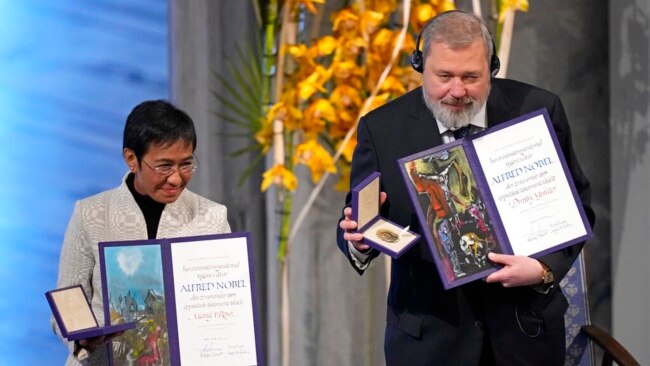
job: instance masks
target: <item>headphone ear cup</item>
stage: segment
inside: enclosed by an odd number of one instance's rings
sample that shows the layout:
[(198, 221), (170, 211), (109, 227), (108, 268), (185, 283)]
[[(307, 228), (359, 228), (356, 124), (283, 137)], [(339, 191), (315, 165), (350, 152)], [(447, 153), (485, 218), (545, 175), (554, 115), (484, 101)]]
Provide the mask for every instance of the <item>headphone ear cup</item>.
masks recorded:
[(492, 77), (496, 77), (500, 69), (500, 61), (496, 54), (493, 54), (491, 61), (490, 68)]
[(496, 45), (493, 37), (492, 39), (492, 56), (490, 62), (490, 69), (491, 75), (492, 77), (496, 77), (500, 68), (500, 61), (497, 55), (497, 52)]
[(417, 72), (422, 73), (423, 71), (423, 62), (422, 53), (420, 50), (416, 49), (412, 54), (410, 58), (410, 61), (412, 66)]

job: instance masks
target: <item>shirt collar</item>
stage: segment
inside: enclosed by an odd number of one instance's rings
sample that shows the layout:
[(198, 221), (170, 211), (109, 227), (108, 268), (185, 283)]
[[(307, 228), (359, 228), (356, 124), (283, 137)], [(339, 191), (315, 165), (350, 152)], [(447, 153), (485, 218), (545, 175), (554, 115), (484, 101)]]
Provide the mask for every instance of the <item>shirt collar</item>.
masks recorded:
[[(487, 128), (486, 109), (486, 103), (484, 103), (482, 107), (479, 111), (470, 122), (469, 126), (476, 126), (482, 130)], [(450, 130), (436, 119), (437, 126), (441, 135)]]

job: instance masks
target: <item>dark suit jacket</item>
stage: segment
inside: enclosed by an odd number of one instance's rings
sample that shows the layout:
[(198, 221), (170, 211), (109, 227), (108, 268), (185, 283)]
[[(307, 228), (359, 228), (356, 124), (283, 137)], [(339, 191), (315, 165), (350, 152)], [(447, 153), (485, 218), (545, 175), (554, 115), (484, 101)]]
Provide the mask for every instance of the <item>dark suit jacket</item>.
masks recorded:
[[(444, 290), (426, 244), (422, 242), (412, 248), (392, 263), (385, 341), (386, 361), (388, 365), (478, 365), (484, 340), (492, 345), (497, 363), (505, 365), (563, 365), (565, 349), (564, 314), (567, 303), (558, 286), (545, 296), (528, 287), (506, 289), (500, 285), (477, 281), (449, 290)], [(382, 215), (403, 226), (422, 232), (397, 164), (398, 159), (442, 144), (442, 139), (434, 119), (422, 100), (422, 89), (418, 88), (373, 111), (361, 119), (358, 131), (358, 141), (352, 162), (351, 185), (355, 186), (374, 171), (382, 172), (382, 190), (388, 194), (388, 200), (382, 207)], [(493, 79), (491, 92), (487, 104), (487, 119), (490, 126), (513, 119), (527, 113), (543, 108), (547, 109), (577, 189), (592, 225), (594, 213), (588, 206), (590, 199), (589, 183), (580, 169), (571, 144), (571, 135), (565, 112), (558, 97), (550, 92), (512, 80)], [(567, 273), (582, 247), (580, 244), (539, 258), (551, 268), (557, 283)], [(339, 228), (337, 234), (339, 247), (349, 259), (348, 247)], [(373, 250), (373, 257), (379, 254)]]

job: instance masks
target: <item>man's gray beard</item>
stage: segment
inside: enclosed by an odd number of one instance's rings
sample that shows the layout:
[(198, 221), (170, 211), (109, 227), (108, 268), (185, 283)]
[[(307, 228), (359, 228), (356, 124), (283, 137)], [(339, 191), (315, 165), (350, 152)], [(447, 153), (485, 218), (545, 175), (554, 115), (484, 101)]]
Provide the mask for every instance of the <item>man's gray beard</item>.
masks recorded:
[(484, 103), (479, 103), (476, 99), (465, 97), (472, 101), (468, 108), (464, 108), (459, 112), (452, 112), (443, 106), (442, 101), (435, 102), (429, 99), (427, 93), (423, 89), (423, 100), (428, 108), (432, 113), (435, 119), (449, 129), (454, 130), (463, 127), (468, 126), (473, 118), (479, 113)]

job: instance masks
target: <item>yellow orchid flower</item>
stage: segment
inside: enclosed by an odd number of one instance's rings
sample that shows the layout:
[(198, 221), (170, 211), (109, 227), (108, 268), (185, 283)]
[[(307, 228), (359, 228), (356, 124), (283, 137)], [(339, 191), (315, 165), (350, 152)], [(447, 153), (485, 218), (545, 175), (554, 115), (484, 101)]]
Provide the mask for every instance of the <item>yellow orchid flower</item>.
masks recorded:
[(361, 78), (364, 74), (364, 68), (358, 65), (355, 61), (351, 60), (346, 60), (348, 61), (334, 62), (331, 67), (332, 75), (334, 79), (336, 84), (346, 84), (358, 89), (361, 88), (362, 82)]
[(404, 39), (401, 50), (409, 55), (412, 53), (415, 48), (415, 38), (409, 33), (407, 33)]
[(349, 188), (351, 165), (343, 163), (344, 164), (340, 164), (339, 171), (339, 178), (334, 187), (335, 191), (346, 192), (350, 189)]
[(324, 4), (326, 0), (299, 0), (298, 4), (303, 4), (307, 10), (313, 14), (317, 13), (317, 9), (313, 3)]
[(269, 124), (274, 120), (278, 119), (282, 120), (286, 119), (286, 115), (287, 111), (286, 106), (284, 102), (280, 102), (276, 103), (272, 106), (271, 107), (267, 113), (267, 117), (266, 119)]
[(397, 10), (398, 5), (397, 0), (367, 0), (368, 7), (372, 9), (377, 12), (387, 15), (391, 15), (390, 14)]
[(351, 108), (347, 109), (337, 110), (337, 118), (336, 122), (328, 125), (328, 133), (330, 138), (335, 139), (340, 139), (344, 137), (356, 121), (359, 115), (359, 108)]
[(341, 33), (358, 32), (358, 27), (359, 17), (351, 8), (347, 7), (337, 13), (334, 17), (333, 24), (333, 28), (332, 28), (335, 33)]
[(432, 2), (436, 7), (437, 12), (440, 13), (445, 12), (450, 10), (454, 10), (456, 9), (455, 2), (454, 0), (432, 0)]
[(351, 60), (346, 60), (348, 61), (337, 62), (332, 65), (332, 69), (334, 77), (340, 81), (344, 81), (354, 76), (360, 75), (360, 68), (355, 62)]
[(381, 93), (383, 94), (378, 94), (371, 102), (371, 103), (369, 107), (369, 111), (370, 111), (386, 103), (390, 98), (391, 93)]
[(335, 173), (337, 171), (332, 157), (314, 138), (297, 146), (296, 150), (295, 161), (297, 163), (305, 165), (310, 169), (312, 180), (315, 184), (319, 181), (324, 172)]
[(360, 37), (340, 37), (344, 40), (340, 42), (341, 46), (341, 55), (346, 59), (353, 59), (360, 55), (368, 46), (368, 42), (366, 42), (363, 38), (359, 36)]
[(335, 50), (337, 46), (337, 42), (336, 38), (328, 35), (321, 38), (316, 41), (314, 47), (313, 45), (310, 49), (314, 58), (317, 57), (321, 57), (330, 55)]
[[(290, 130), (294, 130), (300, 127), (300, 122), (303, 118), (303, 114), (301, 110), (297, 108), (289, 101), (285, 102), (281, 97), (281, 101), (277, 103), (272, 106), (267, 114), (266, 120), (266, 124), (272, 126), (274, 120), (278, 120), (282, 121), (284, 128)], [(288, 94), (284, 94), (283, 97), (284, 97)]]
[(373, 62), (378, 63), (377, 67), (383, 70), (385, 66), (391, 58), (392, 52), (398, 33), (397, 31), (392, 31), (383, 27), (374, 35), (368, 54), (368, 62), (369, 64)]
[(266, 153), (272, 145), (273, 137), (272, 123), (268, 123), (265, 119), (262, 124), (262, 127), (255, 133), (254, 138), (262, 148), (262, 153)]
[(335, 87), (329, 98), (336, 111), (337, 117), (336, 123), (331, 124), (329, 128), (330, 137), (337, 138), (343, 137), (355, 122), (358, 117), (359, 111), (363, 102), (358, 88), (346, 84), (342, 84)]
[(524, 12), (528, 11), (529, 5), (529, 4), (528, 0), (500, 0), (500, 4), (499, 5), (500, 9), (505, 8), (516, 10), (524, 11)]
[(276, 164), (275, 166), (263, 173), (263, 180), (261, 186), (262, 192), (266, 191), (272, 183), (273, 184), (283, 187), (289, 191), (294, 191), (298, 185), (298, 181), (296, 176), (292, 172), (285, 168), (284, 164)]
[(359, 90), (349, 85), (341, 84), (334, 88), (329, 98), (333, 105), (337, 108), (347, 108), (355, 106), (361, 106), (362, 102), (362, 99), (360, 95)]
[(423, 27), (434, 17), (438, 14), (447, 11), (456, 9), (454, 0), (432, 0), (428, 3), (422, 3), (415, 6), (411, 14), (410, 19), (411, 25), (416, 32), (420, 32)]
[(401, 68), (401, 79), (406, 88), (407, 91), (410, 91), (420, 86), (422, 82), (422, 74), (418, 72), (411, 67), (407, 66)]
[(298, 44), (294, 45), (288, 45), (286, 48), (286, 52), (295, 59), (299, 59), (305, 57), (307, 54), (308, 49), (307, 49), (306, 45), (302, 44)]
[(314, 138), (323, 131), (327, 121), (336, 121), (336, 113), (334, 108), (328, 100), (324, 99), (318, 99), (314, 101), (305, 109), (303, 123), (303, 130), (312, 138)]
[[(346, 162), (351, 162), (352, 160), (353, 153), (357, 143), (356, 134), (348, 141), (343, 150), (341, 155)], [(342, 140), (338, 142), (336, 146), (336, 150), (340, 149), (341, 145), (344, 141)]]
[(340, 128), (346, 127), (345, 132), (355, 122), (363, 101), (359, 89), (347, 84), (341, 84), (336, 86), (330, 95), (330, 101), (336, 110), (338, 124)]
[(434, 17), (437, 13), (436, 9), (433, 4), (429, 3), (425, 3), (423, 4), (419, 4), (414, 7), (410, 16), (411, 18), (411, 25), (418, 33), (425, 26), (428, 21)]
[(372, 11), (365, 11), (361, 17), (360, 24), (360, 28), (365, 34), (370, 35), (376, 32), (384, 18), (384, 14), (380, 12)]
[(386, 78), (382, 84), (381, 89), (382, 91), (399, 95), (405, 93), (406, 89), (402, 82), (395, 76), (390, 75), (386, 77)]
[(322, 66), (318, 65), (312, 73), (305, 79), (299, 82), (297, 86), (298, 90), (298, 95), (301, 100), (305, 100), (309, 99), (312, 95), (318, 91), (325, 93), (328, 91), (322, 86), (330, 77), (330, 72)]
[(317, 63), (315, 60), (315, 58), (319, 57), (319, 50), (316, 45), (309, 48), (304, 44), (299, 44), (289, 45), (285, 47), (287, 54), (292, 57), (295, 62), (295, 64), (299, 65), (298, 70), (311, 70), (316, 67)]
[(528, 0), (499, 0), (499, 12), (498, 23), (502, 23), (505, 17), (505, 15), (508, 10), (512, 10), (514, 11), (519, 10), (524, 12), (528, 12), (529, 5)]

